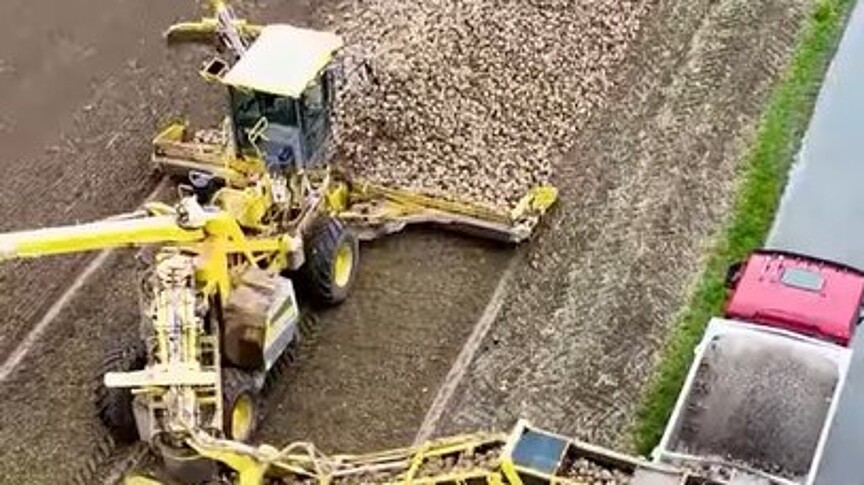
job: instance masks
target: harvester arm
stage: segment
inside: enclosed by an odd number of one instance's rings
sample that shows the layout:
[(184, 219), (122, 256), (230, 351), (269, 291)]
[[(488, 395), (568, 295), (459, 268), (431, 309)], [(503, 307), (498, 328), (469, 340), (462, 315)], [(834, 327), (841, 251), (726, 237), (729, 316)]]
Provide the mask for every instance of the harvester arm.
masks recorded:
[(169, 42), (175, 41), (209, 39), (218, 38), (238, 58), (244, 54), (252, 38), (260, 34), (263, 26), (251, 24), (244, 19), (239, 19), (225, 0), (209, 0), (213, 11), (213, 17), (205, 17), (196, 22), (182, 22), (173, 25), (165, 32), (165, 36)]
[(230, 215), (222, 212), (206, 213), (191, 198), (181, 203), (176, 210), (161, 204), (152, 204), (147, 211), (123, 215), (89, 223), (0, 234), (0, 261), (6, 260), (67, 254), (114, 248), (170, 243), (194, 243), (202, 241), (209, 235), (225, 235), (228, 240), (243, 239), (242, 231)]
[[(481, 480), (487, 483), (500, 483), (500, 473), (495, 453), (503, 448), (508, 436), (502, 433), (483, 433), (438, 439), (421, 445), (362, 455), (336, 455), (328, 456), (321, 453), (310, 443), (302, 442), (293, 443), (280, 450), (266, 445), (255, 447), (237, 442), (213, 438), (204, 432), (193, 432), (188, 444), (202, 456), (226, 465), (237, 473), (237, 484), (242, 485), (260, 485), (266, 483), (265, 476), (276, 480), (272, 483), (309, 483), (326, 484), (343, 481), (357, 483), (444, 483), (420, 472), (421, 467), (428, 465), (430, 461), (467, 461), (458, 469), (441, 471), (439, 475), (451, 483), (463, 483), (470, 480)], [(480, 459), (467, 463), (477, 456), (478, 451), (490, 455), (484, 460)]]
[(519, 243), (529, 239), (541, 218), (557, 200), (557, 189), (550, 186), (539, 186), (529, 190), (512, 210), (504, 210), (475, 203), (455, 200), (449, 197), (419, 192), (401, 188), (388, 187), (372, 183), (354, 181), (346, 185), (340, 201), (338, 196), (331, 199), (330, 205), (338, 208), (338, 216), (355, 230), (361, 239), (369, 240), (400, 231), (410, 224), (431, 224), (490, 239), (511, 243)]
[[(635, 485), (690, 483), (695, 476), (690, 471), (650, 462), (534, 427), (521, 419), (510, 433), (480, 433), (436, 439), (413, 446), (364, 455), (324, 455), (309, 443), (295, 443), (281, 450), (266, 445), (254, 446), (215, 438), (201, 431), (193, 431), (187, 443), (202, 457), (224, 464), (235, 472), (235, 484), (252, 485), (301, 483), (323, 485), (339, 483), (441, 485), (457, 483), (472, 483), (521, 485), (526, 483), (539, 484), (629, 483)], [(128, 485), (136, 482), (127, 479)]]

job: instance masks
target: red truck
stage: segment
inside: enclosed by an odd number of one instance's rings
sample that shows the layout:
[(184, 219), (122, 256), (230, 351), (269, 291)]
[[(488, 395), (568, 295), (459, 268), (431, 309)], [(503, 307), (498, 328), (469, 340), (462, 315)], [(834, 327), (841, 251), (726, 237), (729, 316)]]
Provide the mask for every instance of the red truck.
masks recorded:
[(864, 286), (864, 273), (841, 264), (783, 251), (758, 250), (742, 262), (731, 267), (727, 277), (728, 294), (723, 317), (712, 319), (702, 340), (695, 350), (695, 358), (660, 443), (654, 452), (655, 462), (691, 470), (720, 483), (757, 485), (811, 485), (815, 483), (816, 466), (825, 447), (829, 425), (834, 418), (840, 393), (845, 384), (851, 353), (848, 347), (860, 319)]
[(862, 316), (862, 298), (864, 294), (864, 272), (841, 264), (788, 252), (771, 250), (760, 250), (751, 254), (746, 261), (733, 265), (729, 270), (726, 281), (729, 292), (724, 313), (725, 318), (783, 329), (807, 336), (824, 340), (847, 347)]

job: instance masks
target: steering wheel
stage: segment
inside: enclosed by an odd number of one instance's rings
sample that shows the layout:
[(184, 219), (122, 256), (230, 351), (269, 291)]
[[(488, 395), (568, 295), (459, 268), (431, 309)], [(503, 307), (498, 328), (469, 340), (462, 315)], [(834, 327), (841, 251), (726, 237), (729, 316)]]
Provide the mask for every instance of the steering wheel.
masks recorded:
[(267, 141), (268, 139), (265, 134), (269, 127), (269, 122), (266, 117), (262, 116), (258, 120), (253, 127), (247, 130), (247, 135), (251, 144), (256, 150), (261, 157), (261, 151), (258, 145), (259, 140)]

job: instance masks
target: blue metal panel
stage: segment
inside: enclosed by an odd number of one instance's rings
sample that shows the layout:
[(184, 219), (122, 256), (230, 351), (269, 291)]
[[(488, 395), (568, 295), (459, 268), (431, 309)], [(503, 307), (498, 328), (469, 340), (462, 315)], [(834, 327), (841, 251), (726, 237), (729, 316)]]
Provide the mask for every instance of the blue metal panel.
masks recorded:
[(520, 438), (514, 449), (512, 456), (514, 463), (518, 466), (538, 471), (547, 474), (554, 474), (559, 466), (568, 442), (560, 438), (543, 433), (536, 432), (528, 429)]

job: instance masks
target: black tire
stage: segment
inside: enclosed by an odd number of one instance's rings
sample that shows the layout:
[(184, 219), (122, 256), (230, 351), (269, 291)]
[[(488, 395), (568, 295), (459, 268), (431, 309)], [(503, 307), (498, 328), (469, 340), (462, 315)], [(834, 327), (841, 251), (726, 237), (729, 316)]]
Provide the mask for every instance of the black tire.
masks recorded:
[(133, 395), (131, 389), (125, 388), (108, 388), (104, 385), (103, 376), (109, 372), (129, 372), (143, 369), (146, 365), (147, 359), (146, 348), (140, 339), (126, 343), (120, 347), (108, 353), (102, 362), (96, 387), (96, 404), (99, 418), (116, 442), (123, 443), (132, 443), (140, 439), (133, 412)]
[[(223, 420), (223, 430), (226, 438), (241, 441), (248, 441), (254, 436), (260, 421), (260, 397), (253, 375), (238, 368), (227, 367), (222, 369)], [(245, 436), (234, 436), (234, 410), (240, 400), (248, 399), (252, 413)]]
[[(359, 260), (359, 245), (357, 239), (339, 220), (328, 217), (313, 227), (310, 234), (305, 243), (306, 253), (306, 260), (299, 272), (301, 287), (313, 304), (320, 306), (332, 306), (340, 303), (346, 299), (356, 278), (356, 272)], [(351, 252), (349, 275), (341, 281), (337, 281), (336, 260), (340, 250), (346, 250)]]

